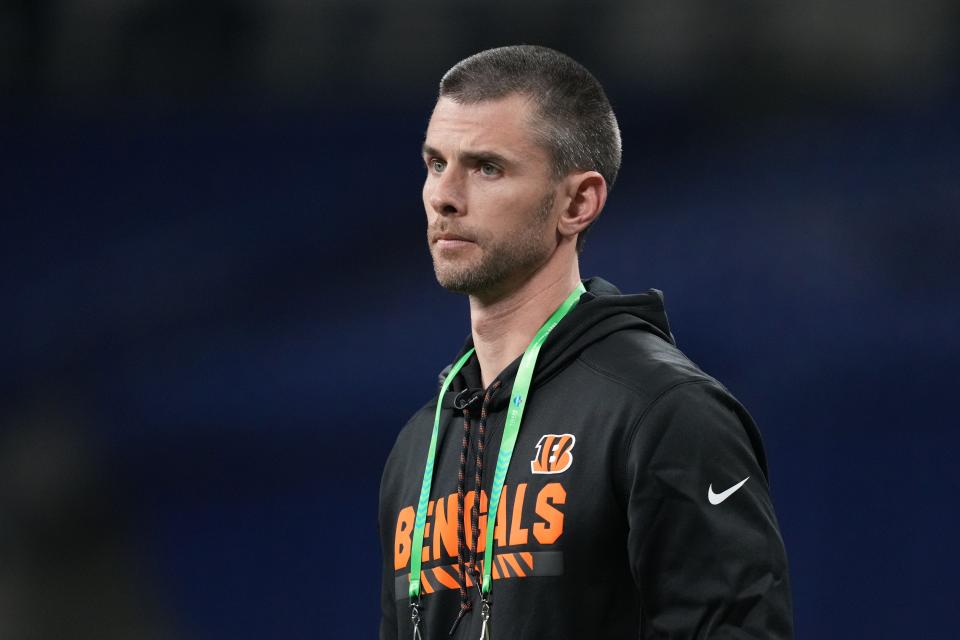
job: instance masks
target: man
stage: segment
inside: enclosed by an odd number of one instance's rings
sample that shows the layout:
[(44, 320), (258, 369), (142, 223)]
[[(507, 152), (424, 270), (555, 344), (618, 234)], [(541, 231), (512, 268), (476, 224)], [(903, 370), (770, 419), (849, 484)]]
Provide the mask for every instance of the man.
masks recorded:
[(581, 283), (577, 259), (586, 232), (602, 210), (621, 161), (618, 125), (602, 88), (588, 71), (565, 55), (543, 47), (517, 46), (485, 51), (463, 60), (444, 75), (423, 146), (428, 243), (440, 285), (469, 296), (472, 336), (443, 374), (440, 394), (414, 415), (400, 434), (382, 476), (379, 518), (384, 561), (380, 638), (734, 638), (791, 638), (792, 619), (785, 553), (768, 492), (765, 458), (758, 430), (744, 408), (719, 383), (701, 371), (675, 347), (658, 291), (626, 296), (598, 277)]

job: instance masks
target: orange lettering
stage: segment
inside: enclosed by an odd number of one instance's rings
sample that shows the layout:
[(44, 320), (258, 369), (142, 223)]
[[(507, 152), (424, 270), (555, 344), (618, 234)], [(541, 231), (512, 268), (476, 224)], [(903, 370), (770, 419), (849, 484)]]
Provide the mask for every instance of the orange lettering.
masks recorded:
[(457, 553), (456, 510), (457, 493), (453, 493), (448, 496), (445, 509), (443, 499), (438, 499), (433, 525), (434, 532), (433, 541), (433, 558), (441, 558), (440, 545), (442, 544), (448, 557), (456, 557)]
[(489, 505), (487, 493), (481, 490), (480, 495), (480, 506), (478, 522), (479, 537), (477, 545), (478, 549), (477, 548), (478, 553), (484, 551), (485, 549), (487, 533), (487, 521), (488, 523), (487, 513)]
[(561, 483), (548, 483), (538, 494), (535, 511), (545, 522), (538, 522), (533, 525), (533, 535), (542, 544), (553, 544), (563, 532), (563, 526), (564, 514), (552, 505), (565, 503), (566, 493)]
[(515, 492), (513, 510), (513, 517), (510, 532), (510, 545), (519, 545), (526, 544), (528, 540), (528, 530), (520, 527), (526, 487), (526, 483), (520, 483), (517, 487)]
[(406, 567), (410, 558), (412, 527), (415, 516), (415, 512), (412, 506), (408, 506), (401, 510), (398, 516), (395, 537), (395, 541), (394, 562), (396, 571)]

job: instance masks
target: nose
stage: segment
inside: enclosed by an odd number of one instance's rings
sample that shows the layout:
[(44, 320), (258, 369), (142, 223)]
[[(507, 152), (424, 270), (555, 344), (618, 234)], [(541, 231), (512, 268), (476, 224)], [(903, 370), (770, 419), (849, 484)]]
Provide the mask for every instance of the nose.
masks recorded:
[(438, 214), (444, 216), (463, 214), (465, 210), (465, 202), (463, 194), (463, 183), (450, 166), (441, 174), (428, 177), (424, 187), (424, 199), (431, 209)]

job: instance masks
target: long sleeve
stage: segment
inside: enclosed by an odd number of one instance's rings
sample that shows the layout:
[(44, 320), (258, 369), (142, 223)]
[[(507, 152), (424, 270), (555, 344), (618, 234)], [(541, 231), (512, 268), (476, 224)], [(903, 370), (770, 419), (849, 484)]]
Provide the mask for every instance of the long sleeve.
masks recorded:
[(684, 381), (661, 394), (635, 425), (626, 444), (626, 473), (629, 527), (628, 548), (632, 573), (638, 587), (642, 616), (642, 638), (683, 638), (792, 639), (792, 609), (785, 551), (769, 495), (765, 458), (759, 434), (750, 416), (721, 386), (708, 378)]
[(397, 612), (394, 594), (393, 547), (392, 549), (393, 534), (390, 522), (385, 521), (382, 493), (383, 489), (381, 485), (381, 490), (379, 523), (381, 547), (382, 569), (381, 602), (381, 613), (379, 635), (379, 640), (396, 640), (398, 636)]

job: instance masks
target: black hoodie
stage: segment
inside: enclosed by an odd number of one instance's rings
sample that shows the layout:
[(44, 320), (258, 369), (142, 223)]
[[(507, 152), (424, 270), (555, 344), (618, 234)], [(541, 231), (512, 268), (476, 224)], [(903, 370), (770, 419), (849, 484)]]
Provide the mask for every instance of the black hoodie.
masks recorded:
[[(590, 638), (792, 638), (792, 614), (785, 553), (769, 495), (766, 462), (759, 432), (748, 413), (720, 383), (704, 373), (676, 348), (658, 290), (624, 296), (608, 282), (593, 278), (577, 306), (552, 330), (540, 353), (496, 518), (490, 628), (494, 640)], [(486, 505), (510, 393), (520, 358), (496, 377), (483, 403), (479, 367), (473, 356), (442, 399), (441, 427), (423, 547), (421, 612), (423, 639), (481, 638), (479, 596), (470, 574), (471, 516), (479, 417), (483, 408), (486, 432), (476, 558), (482, 560), (486, 529)], [(412, 637), (409, 601), (410, 540), (436, 406), (436, 397), (413, 416), (398, 437), (382, 477), (379, 520), (383, 557), (381, 640)], [(454, 405), (471, 399), (461, 532), (457, 532), (458, 480), (465, 429), (464, 411)], [(462, 595), (458, 556), (465, 556), (467, 589)], [(470, 608), (451, 637), (447, 635), (462, 606)]]

